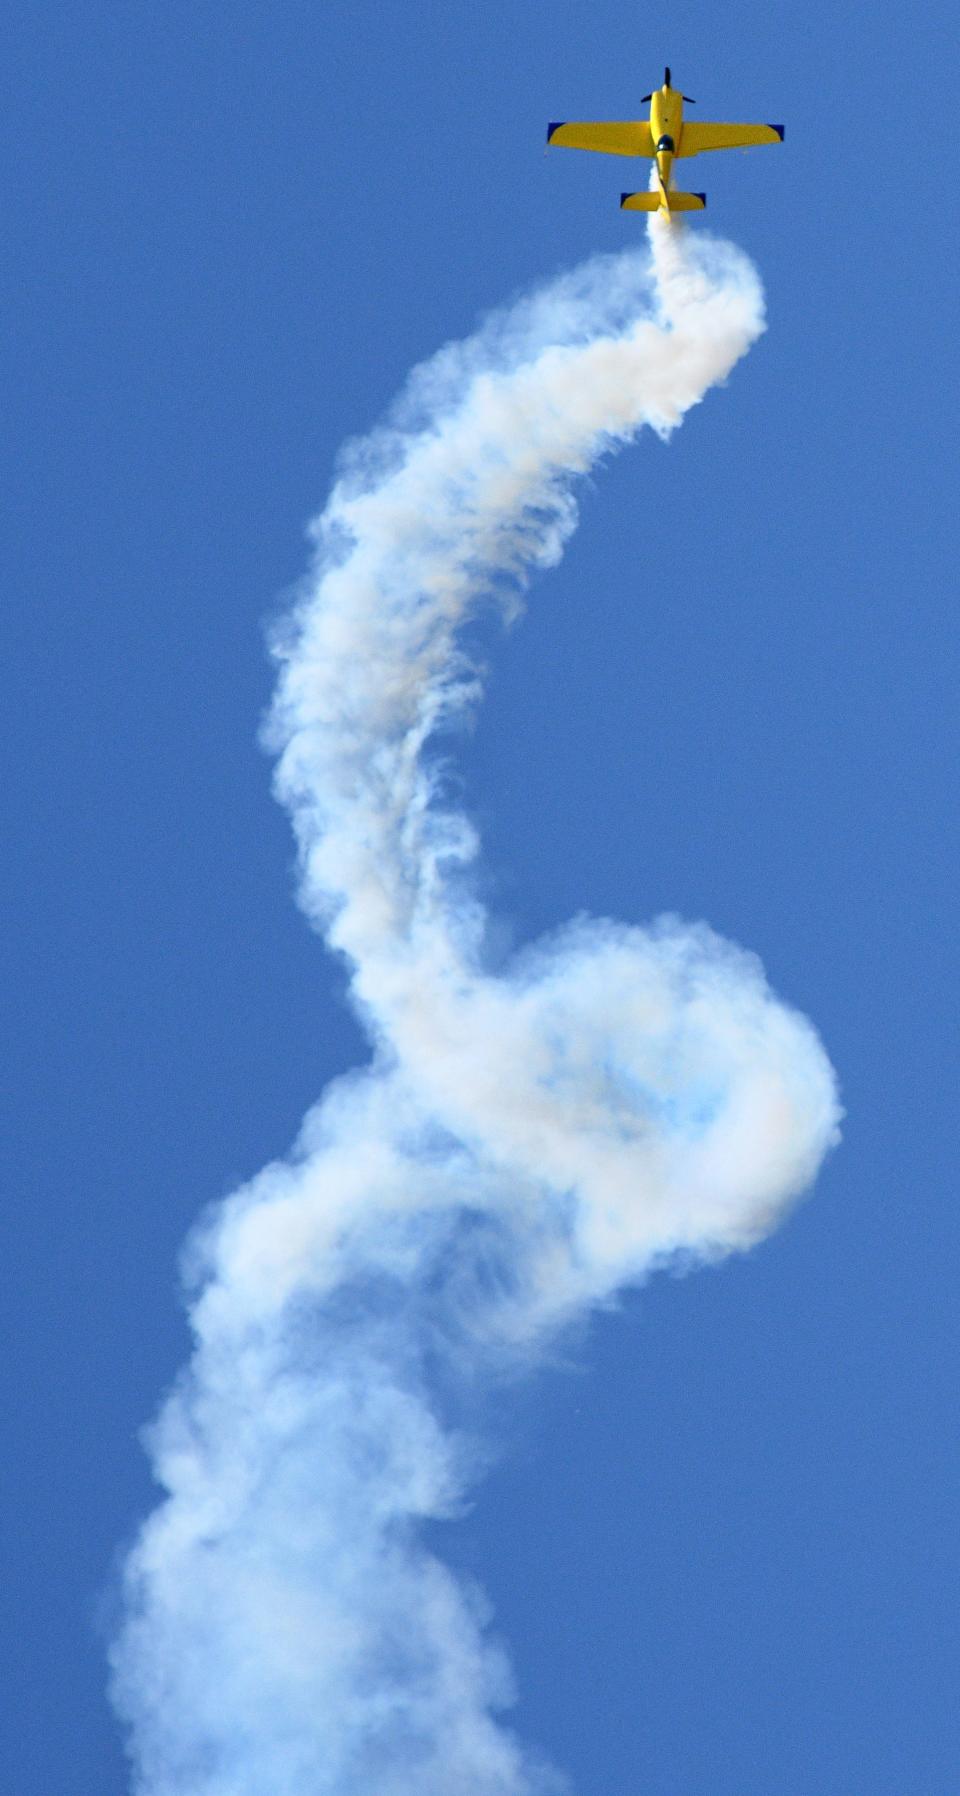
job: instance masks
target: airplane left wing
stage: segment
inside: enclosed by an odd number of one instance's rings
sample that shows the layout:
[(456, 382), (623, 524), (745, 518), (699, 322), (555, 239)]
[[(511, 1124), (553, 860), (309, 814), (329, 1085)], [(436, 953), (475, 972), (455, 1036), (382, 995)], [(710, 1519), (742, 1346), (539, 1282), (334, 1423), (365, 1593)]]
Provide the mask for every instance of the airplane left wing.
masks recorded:
[(783, 125), (696, 122), (684, 120), (676, 153), (679, 158), (688, 157), (704, 151), (757, 145), (782, 141), (784, 136)]
[(549, 125), (547, 135), (547, 145), (557, 145), (620, 155), (654, 157), (654, 145), (648, 121), (620, 121), (616, 122), (556, 122)]

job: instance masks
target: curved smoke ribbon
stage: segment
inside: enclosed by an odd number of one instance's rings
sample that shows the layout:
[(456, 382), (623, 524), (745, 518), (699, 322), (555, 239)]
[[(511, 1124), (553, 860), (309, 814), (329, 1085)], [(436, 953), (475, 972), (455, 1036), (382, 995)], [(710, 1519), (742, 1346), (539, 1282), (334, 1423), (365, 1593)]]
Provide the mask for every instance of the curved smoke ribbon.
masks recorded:
[(206, 1218), (191, 1248), (193, 1358), (149, 1434), (164, 1499), (128, 1556), (126, 1619), (113, 1653), (115, 1702), (131, 1728), (138, 1790), (152, 1796), (445, 1796), (526, 1796), (561, 1785), (494, 1717), (511, 1696), (505, 1661), (486, 1635), (482, 1599), (424, 1550), (416, 1524), (454, 1512), (477, 1465), (446, 1413), (445, 1378), (531, 1361), (552, 1330), (668, 1259), (710, 1259), (759, 1240), (809, 1184), (838, 1130), (835, 1078), (812, 1026), (770, 994), (758, 962), (702, 926), (667, 919), (648, 929), (580, 919), (491, 976), (482, 963), (483, 916), (466, 877), (477, 846), (467, 820), (446, 806), (432, 739), (478, 699), (479, 675), (457, 643), (465, 621), (491, 597), (513, 611), (530, 572), (556, 562), (575, 523), (575, 479), (646, 425), (666, 436), (763, 331), (762, 295), (754, 269), (736, 250), (653, 221), (646, 253), (599, 259), (522, 300), (418, 370), (385, 425), (346, 452), (339, 481), (316, 528), (317, 566), (276, 648), (281, 672), (269, 735), (280, 755), (276, 790), (293, 817), (301, 854), (303, 906), (350, 968), (351, 992), (374, 1045), (370, 1067), (335, 1083), (307, 1119), (293, 1157), (270, 1167)]

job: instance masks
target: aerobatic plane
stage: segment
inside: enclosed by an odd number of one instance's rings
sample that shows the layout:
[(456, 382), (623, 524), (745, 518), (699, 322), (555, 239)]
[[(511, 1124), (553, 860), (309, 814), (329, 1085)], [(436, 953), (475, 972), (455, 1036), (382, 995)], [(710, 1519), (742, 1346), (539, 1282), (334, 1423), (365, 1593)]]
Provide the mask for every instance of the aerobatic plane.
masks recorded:
[(783, 125), (696, 122), (684, 120), (683, 107), (695, 102), (671, 85), (671, 70), (667, 66), (662, 87), (643, 97), (650, 102), (650, 120), (607, 122), (554, 122), (548, 126), (547, 145), (558, 145), (613, 154), (650, 157), (656, 162), (657, 185), (648, 191), (621, 194), (621, 209), (647, 212), (662, 211), (668, 214), (702, 209), (706, 202), (706, 194), (675, 191), (671, 185), (674, 160), (709, 151), (783, 141)]

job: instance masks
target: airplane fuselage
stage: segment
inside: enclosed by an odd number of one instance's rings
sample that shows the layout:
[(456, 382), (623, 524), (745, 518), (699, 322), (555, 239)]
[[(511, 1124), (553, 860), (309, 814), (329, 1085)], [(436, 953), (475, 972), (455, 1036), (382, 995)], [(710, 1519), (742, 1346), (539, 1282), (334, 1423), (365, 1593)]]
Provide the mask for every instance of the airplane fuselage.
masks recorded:
[(661, 193), (666, 194), (669, 184), (673, 161), (679, 147), (683, 124), (683, 94), (666, 83), (651, 94), (650, 126)]

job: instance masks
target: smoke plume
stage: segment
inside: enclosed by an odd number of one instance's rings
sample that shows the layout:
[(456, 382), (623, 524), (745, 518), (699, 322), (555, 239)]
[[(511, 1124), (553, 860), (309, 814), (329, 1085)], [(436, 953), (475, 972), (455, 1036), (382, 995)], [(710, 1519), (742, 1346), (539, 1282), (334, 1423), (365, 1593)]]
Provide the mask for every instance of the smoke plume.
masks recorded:
[(481, 676), (463, 649), (462, 625), (491, 603), (515, 612), (530, 574), (557, 561), (576, 522), (575, 480), (647, 425), (663, 437), (731, 370), (765, 326), (758, 276), (735, 249), (652, 220), (648, 251), (595, 260), (514, 305), (416, 371), (384, 425), (350, 448), (316, 532), (316, 566), (275, 646), (280, 676), (268, 734), (278, 758), (277, 790), (298, 835), (303, 907), (348, 968), (352, 998), (371, 1039), (370, 1065), (334, 1083), (307, 1117), (291, 1157), (268, 1167), (203, 1221), (188, 1252), (194, 1353), (148, 1436), (162, 1499), (127, 1558), (125, 1619), (113, 1652), (113, 1697), (130, 1730), (139, 1796), (528, 1796), (564, 1787), (496, 1718), (511, 1697), (508, 1668), (487, 1634), (482, 1600), (425, 1548), (422, 1523), (457, 1513), (479, 1458), (457, 1423), (457, 1387), (530, 1365), (562, 1327), (661, 1264), (712, 1259), (758, 1242), (809, 1184), (838, 1129), (834, 1077), (812, 1026), (770, 994), (758, 961), (700, 925), (665, 919), (648, 928), (580, 919), (491, 973), (484, 954), (485, 917), (469, 880), (475, 834), (449, 801), (437, 740), (478, 701)]

